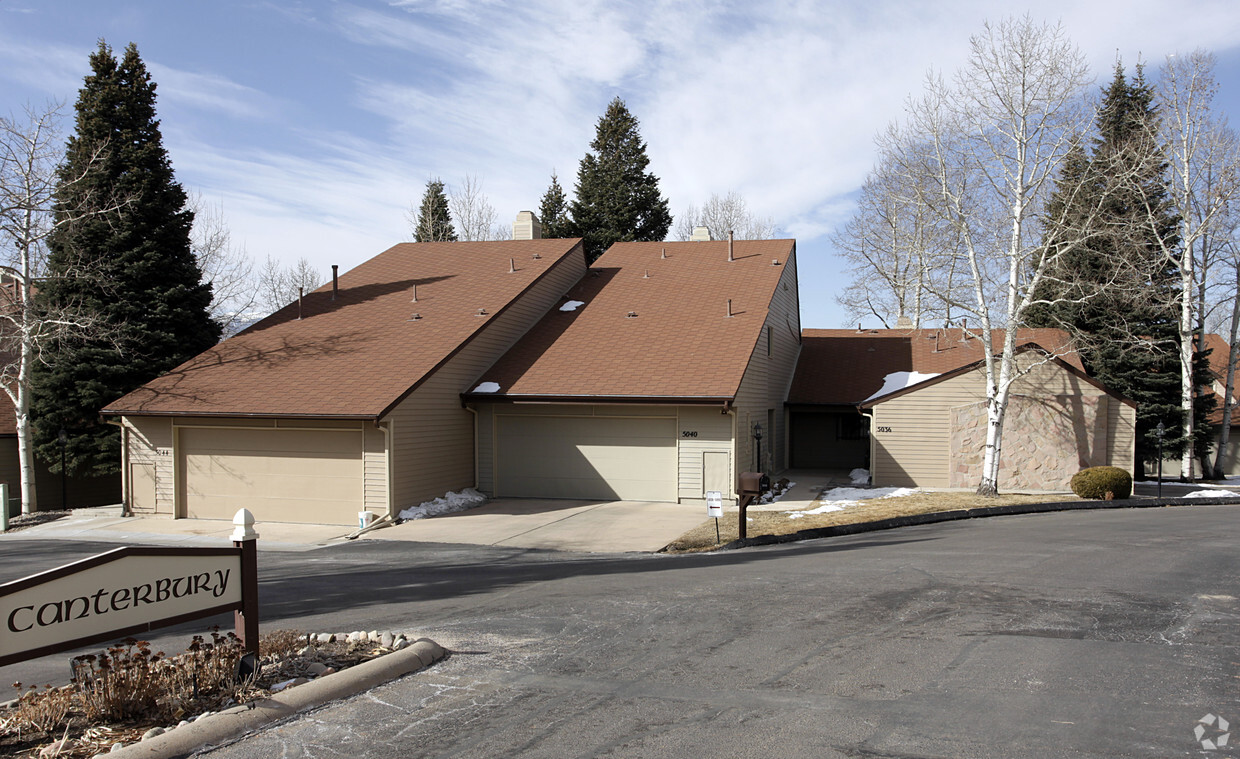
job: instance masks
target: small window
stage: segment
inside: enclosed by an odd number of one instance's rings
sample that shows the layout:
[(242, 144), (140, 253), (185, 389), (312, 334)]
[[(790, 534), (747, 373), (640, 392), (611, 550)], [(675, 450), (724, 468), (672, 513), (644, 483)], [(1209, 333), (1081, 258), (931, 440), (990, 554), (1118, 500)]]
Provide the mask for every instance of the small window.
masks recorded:
[(772, 356), (772, 327), (767, 325), (766, 330), (766, 354), (768, 358)]
[(842, 415), (838, 418), (837, 433), (837, 440), (863, 440), (868, 438), (868, 419), (859, 415), (854, 416), (850, 415)]

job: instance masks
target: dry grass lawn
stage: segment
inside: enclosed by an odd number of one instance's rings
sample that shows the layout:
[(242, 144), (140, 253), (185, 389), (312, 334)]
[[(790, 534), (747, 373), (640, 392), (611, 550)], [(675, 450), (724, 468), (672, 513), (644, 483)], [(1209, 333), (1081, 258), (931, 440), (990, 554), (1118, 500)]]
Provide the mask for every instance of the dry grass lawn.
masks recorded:
[[(991, 498), (960, 492), (918, 492), (907, 496), (864, 500), (840, 510), (791, 519), (789, 513), (781, 511), (748, 511), (748, 536), (789, 534), (808, 529), (876, 521), (901, 516), (1006, 505), (1080, 500), (1073, 494), (1007, 495)], [(733, 511), (718, 520), (720, 543), (716, 543), (716, 520), (709, 519), (676, 539), (665, 550), (671, 553), (708, 551), (738, 538), (737, 512)], [(809, 509), (818, 507), (816, 501)]]

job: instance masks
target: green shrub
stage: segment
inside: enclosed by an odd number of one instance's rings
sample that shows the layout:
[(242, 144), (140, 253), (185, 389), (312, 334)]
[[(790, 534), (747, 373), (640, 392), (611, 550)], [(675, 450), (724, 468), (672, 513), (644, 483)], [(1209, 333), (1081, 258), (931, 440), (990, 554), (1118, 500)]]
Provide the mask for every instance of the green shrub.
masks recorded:
[(1072, 490), (1079, 498), (1108, 500), (1117, 499), (1127, 499), (1132, 493), (1132, 478), (1128, 472), (1120, 468), (1108, 466), (1085, 468), (1072, 477), (1070, 484)]

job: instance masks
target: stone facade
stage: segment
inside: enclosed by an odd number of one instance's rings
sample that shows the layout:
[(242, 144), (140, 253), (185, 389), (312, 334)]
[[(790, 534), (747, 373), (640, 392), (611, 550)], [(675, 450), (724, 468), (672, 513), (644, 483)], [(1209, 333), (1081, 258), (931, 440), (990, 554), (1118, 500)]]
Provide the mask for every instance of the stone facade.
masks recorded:
[[(1069, 479), (1082, 468), (1107, 464), (1107, 396), (1060, 396), (1041, 399), (1029, 396), (1012, 395), (1006, 412), (1000, 464), (1000, 487), (1008, 489), (1060, 490), (1069, 488)], [(975, 487), (981, 478), (987, 424), (986, 403), (977, 403), (955, 407), (951, 410), (950, 487)]]

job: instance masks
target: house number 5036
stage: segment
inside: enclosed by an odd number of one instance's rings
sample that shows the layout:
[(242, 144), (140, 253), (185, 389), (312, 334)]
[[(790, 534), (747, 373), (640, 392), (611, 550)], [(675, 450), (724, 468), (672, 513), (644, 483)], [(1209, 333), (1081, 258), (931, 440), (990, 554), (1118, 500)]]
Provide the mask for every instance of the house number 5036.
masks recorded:
[(892, 427), (888, 426), (878, 426), (876, 430), (880, 433), (892, 433)]

